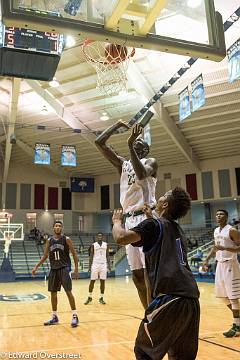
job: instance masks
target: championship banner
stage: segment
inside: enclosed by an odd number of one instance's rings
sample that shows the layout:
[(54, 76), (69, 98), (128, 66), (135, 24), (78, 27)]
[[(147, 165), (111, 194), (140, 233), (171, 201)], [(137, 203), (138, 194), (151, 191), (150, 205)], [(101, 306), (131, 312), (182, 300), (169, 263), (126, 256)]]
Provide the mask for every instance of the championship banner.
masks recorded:
[(151, 145), (151, 130), (149, 122), (145, 127), (144, 130), (144, 142), (145, 140), (150, 147)]
[(61, 165), (64, 166), (71, 166), (76, 167), (77, 163), (76, 147), (75, 146), (67, 145), (62, 145), (61, 152)]
[(190, 100), (189, 91), (187, 86), (178, 96), (179, 96), (179, 121), (183, 121), (186, 118), (191, 115)]
[(80, 192), (89, 193), (94, 192), (94, 178), (87, 178), (73, 177), (71, 178), (70, 179), (70, 191), (73, 192)]
[(50, 144), (36, 143), (35, 146), (35, 151), (34, 162), (35, 164), (50, 165)]
[(192, 110), (193, 112), (197, 110), (202, 106), (205, 105), (205, 90), (203, 84), (203, 78), (201, 73), (195, 80), (191, 82), (192, 92)]
[(235, 81), (240, 79), (240, 39), (239, 39), (227, 50), (228, 60), (228, 68), (229, 82), (232, 83)]

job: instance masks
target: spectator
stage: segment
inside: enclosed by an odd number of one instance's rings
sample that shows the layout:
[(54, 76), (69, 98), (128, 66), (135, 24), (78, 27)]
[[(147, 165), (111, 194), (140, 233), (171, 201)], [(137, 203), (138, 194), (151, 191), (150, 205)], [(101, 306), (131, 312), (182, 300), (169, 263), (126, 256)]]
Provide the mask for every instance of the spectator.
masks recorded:
[(84, 250), (84, 248), (81, 243), (78, 247), (78, 252), (79, 254), (83, 254)]

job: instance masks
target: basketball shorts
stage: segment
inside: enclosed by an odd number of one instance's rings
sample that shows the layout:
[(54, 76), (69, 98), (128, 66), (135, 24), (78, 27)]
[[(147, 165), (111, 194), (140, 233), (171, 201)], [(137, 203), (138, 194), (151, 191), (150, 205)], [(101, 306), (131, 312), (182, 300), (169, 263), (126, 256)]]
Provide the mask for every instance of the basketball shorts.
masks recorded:
[(92, 264), (91, 273), (91, 280), (98, 280), (96, 279), (106, 280), (107, 276), (107, 264)]
[(56, 292), (61, 290), (61, 286), (63, 287), (65, 291), (71, 291), (72, 289), (72, 282), (71, 277), (69, 273), (69, 269), (66, 267), (58, 269), (51, 269), (49, 274), (48, 283), (48, 291), (52, 292)]
[(170, 360), (194, 360), (196, 357), (198, 349), (198, 339), (199, 329), (200, 309), (198, 299), (180, 297), (169, 295), (163, 295), (153, 300), (145, 312), (145, 316), (140, 325), (135, 343), (135, 355), (137, 360), (162, 360), (167, 353)]
[[(131, 270), (135, 270), (145, 268), (145, 256), (143, 252), (142, 247), (134, 247), (131, 245), (127, 245), (126, 248), (127, 259)], [(136, 226), (141, 222), (146, 219), (146, 215), (144, 214), (140, 214), (142, 215), (127, 217), (125, 223), (125, 229), (128, 230)]]
[(222, 262), (218, 262), (217, 264), (215, 278), (215, 289), (216, 297), (223, 298), (223, 297), (232, 300), (240, 299), (240, 265), (237, 260), (227, 260), (229, 261)]

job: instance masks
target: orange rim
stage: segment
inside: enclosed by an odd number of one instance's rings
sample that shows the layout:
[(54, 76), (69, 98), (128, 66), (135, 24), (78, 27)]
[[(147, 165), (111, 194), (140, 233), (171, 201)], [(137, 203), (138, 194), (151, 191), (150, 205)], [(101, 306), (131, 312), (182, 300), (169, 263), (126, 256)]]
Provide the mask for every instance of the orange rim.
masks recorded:
[(83, 42), (82, 47), (83, 53), (87, 60), (93, 63), (98, 63), (104, 65), (110, 65), (119, 64), (127, 60), (135, 55), (135, 48), (132, 48), (132, 50), (130, 54), (127, 54), (125, 59), (123, 60), (122, 60), (119, 58), (112, 62), (100, 60), (94, 59), (90, 56), (87, 54), (86, 49), (89, 45), (95, 42), (94, 40), (87, 39)]

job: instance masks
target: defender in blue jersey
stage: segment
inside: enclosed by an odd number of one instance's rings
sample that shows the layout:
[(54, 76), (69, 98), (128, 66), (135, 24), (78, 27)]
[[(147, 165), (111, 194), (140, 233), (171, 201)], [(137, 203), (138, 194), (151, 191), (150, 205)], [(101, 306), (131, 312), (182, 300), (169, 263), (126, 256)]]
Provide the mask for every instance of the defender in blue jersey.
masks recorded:
[[(140, 325), (135, 344), (135, 354), (137, 360), (161, 360), (167, 353), (170, 360), (195, 360), (197, 354), (200, 311), (199, 304), (199, 291), (187, 261), (187, 256), (185, 244), (186, 240), (183, 231), (175, 220), (185, 216), (190, 208), (191, 202), (188, 194), (181, 188), (177, 187), (173, 190), (169, 191), (158, 200), (156, 209), (159, 216), (155, 219), (147, 214), (148, 218), (130, 230), (125, 230), (122, 226), (122, 210), (115, 210), (113, 217), (113, 236), (117, 243), (121, 245), (131, 244), (135, 246), (142, 246), (145, 255), (146, 269), (149, 285), (151, 302), (145, 312), (145, 316)], [(152, 211), (149, 206), (148, 211)]]
[(33, 277), (37, 272), (38, 268), (49, 258), (50, 266), (50, 270), (48, 282), (48, 289), (51, 293), (51, 301), (53, 313), (52, 318), (44, 323), (44, 325), (53, 325), (58, 324), (59, 321), (57, 313), (57, 292), (61, 290), (61, 286), (63, 287), (67, 295), (72, 312), (73, 315), (71, 325), (72, 327), (76, 327), (79, 322), (76, 310), (75, 300), (72, 291), (72, 280), (70, 274), (69, 275), (71, 260), (70, 262), (69, 250), (72, 253), (74, 261), (75, 267), (72, 277), (76, 279), (78, 278), (78, 258), (71, 239), (62, 234), (63, 225), (61, 221), (55, 221), (53, 227), (54, 235), (47, 240), (43, 257), (41, 259), (32, 271)]

